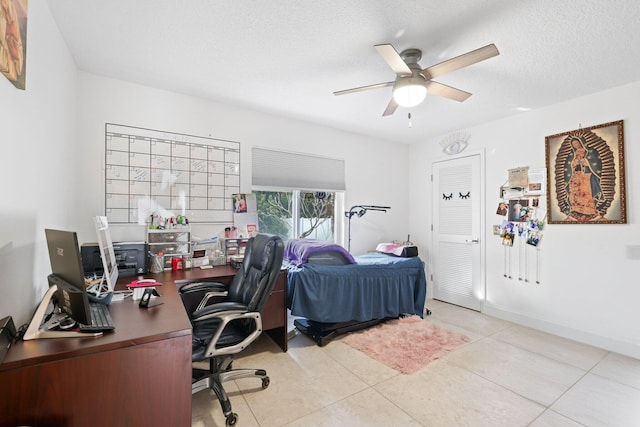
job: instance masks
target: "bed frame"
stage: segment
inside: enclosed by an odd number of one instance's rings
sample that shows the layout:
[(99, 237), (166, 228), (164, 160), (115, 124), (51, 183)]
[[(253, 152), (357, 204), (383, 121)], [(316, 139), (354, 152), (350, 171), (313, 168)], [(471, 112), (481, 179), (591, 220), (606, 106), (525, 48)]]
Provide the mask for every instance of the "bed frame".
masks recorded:
[(297, 330), (311, 338), (320, 346), (324, 346), (339, 335), (371, 327), (381, 323), (389, 319), (374, 319), (367, 321), (356, 321), (337, 323), (325, 323), (312, 321), (302, 318), (294, 320), (294, 324)]

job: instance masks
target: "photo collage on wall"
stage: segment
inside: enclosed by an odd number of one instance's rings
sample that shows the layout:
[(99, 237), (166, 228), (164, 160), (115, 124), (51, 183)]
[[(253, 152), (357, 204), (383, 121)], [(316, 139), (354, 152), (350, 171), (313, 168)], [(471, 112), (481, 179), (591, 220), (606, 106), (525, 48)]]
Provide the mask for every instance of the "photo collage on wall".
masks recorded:
[(529, 245), (537, 247), (542, 237), (542, 232), (546, 218), (546, 208), (545, 189), (546, 169), (530, 169), (526, 167), (509, 170), (509, 179), (501, 191), (501, 197), (496, 210), (496, 214), (501, 222), (493, 227), (494, 234), (500, 237), (504, 246), (513, 246), (516, 238), (522, 239)]
[(233, 194), (233, 216), (234, 226), (230, 231), (229, 235), (225, 229), (225, 237), (242, 238), (247, 238), (254, 237), (258, 232), (258, 219), (256, 198), (255, 194), (246, 194)]

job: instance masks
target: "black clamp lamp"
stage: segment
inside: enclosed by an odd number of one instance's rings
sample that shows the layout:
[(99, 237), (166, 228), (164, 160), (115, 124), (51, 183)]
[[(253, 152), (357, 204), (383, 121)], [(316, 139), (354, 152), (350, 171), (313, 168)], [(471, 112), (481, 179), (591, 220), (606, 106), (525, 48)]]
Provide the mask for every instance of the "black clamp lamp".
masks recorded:
[(351, 219), (354, 215), (358, 217), (362, 217), (368, 210), (375, 211), (379, 211), (386, 212), (387, 209), (391, 209), (391, 207), (386, 206), (364, 205), (355, 205), (350, 208), (350, 210), (344, 213), (348, 220), (348, 250), (350, 253), (351, 233)]

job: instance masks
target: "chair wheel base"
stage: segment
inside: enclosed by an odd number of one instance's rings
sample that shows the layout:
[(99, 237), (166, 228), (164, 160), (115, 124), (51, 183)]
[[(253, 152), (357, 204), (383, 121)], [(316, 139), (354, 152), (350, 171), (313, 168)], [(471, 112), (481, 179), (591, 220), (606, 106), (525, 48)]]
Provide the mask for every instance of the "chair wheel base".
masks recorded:
[(232, 426), (236, 425), (238, 419), (238, 415), (235, 413), (230, 413), (226, 418), (226, 425), (228, 426)]

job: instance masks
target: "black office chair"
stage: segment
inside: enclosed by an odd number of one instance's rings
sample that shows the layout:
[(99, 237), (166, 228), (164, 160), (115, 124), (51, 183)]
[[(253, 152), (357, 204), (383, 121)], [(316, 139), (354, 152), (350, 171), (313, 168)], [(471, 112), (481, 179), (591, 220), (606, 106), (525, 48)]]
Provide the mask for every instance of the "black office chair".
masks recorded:
[(231, 369), (233, 356), (243, 350), (260, 336), (262, 329), (261, 312), (272, 290), (282, 265), (284, 245), (280, 237), (263, 234), (258, 234), (247, 242), (243, 263), (228, 288), (222, 284), (214, 282), (200, 282), (186, 284), (180, 288), (180, 294), (193, 326), (193, 343), (192, 362), (199, 362), (209, 359), (209, 370), (193, 367), (192, 384), (192, 394), (210, 388), (215, 392), (220, 403), (228, 426), (235, 425), (237, 421), (237, 414), (232, 412), (231, 404), (222, 384), (225, 381), (251, 377), (261, 378), (263, 390), (269, 386), (269, 377), (264, 369)]

